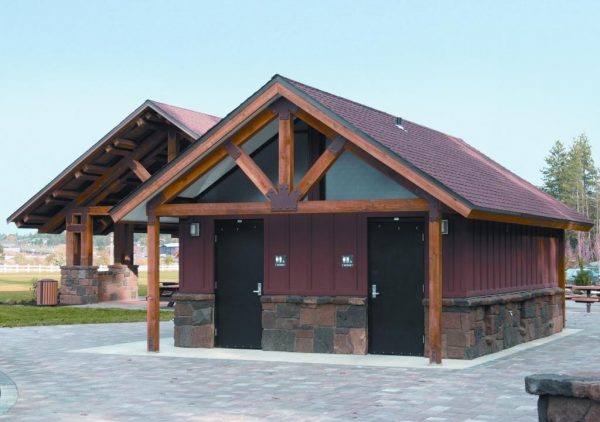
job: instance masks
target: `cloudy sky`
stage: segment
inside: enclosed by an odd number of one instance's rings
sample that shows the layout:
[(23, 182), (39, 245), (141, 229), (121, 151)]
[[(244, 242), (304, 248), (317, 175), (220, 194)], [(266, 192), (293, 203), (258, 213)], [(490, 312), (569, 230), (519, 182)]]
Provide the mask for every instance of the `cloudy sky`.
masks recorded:
[(544, 157), (555, 140), (568, 141), (583, 132), (591, 138), (596, 164), (600, 163), (600, 2), (530, 1), (499, 2), (483, 1), (410, 2), (296, 1), (279, 0), (272, 2), (129, 1), (75, 2), (20, 1), (3, 3), (0, 15), (0, 178), (2, 197), (0, 204), (0, 233), (17, 229), (4, 223), (8, 216), (147, 98), (223, 116), (277, 73), (462, 138), (532, 183), (539, 184)]

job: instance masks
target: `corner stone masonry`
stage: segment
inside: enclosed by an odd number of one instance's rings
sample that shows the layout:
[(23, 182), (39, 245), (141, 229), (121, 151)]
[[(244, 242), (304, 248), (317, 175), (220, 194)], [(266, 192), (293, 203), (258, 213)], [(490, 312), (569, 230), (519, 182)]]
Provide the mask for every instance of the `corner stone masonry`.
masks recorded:
[(591, 422), (600, 420), (600, 373), (596, 373), (583, 376), (572, 376), (553, 374), (536, 374), (525, 378), (526, 391), (531, 394), (539, 395), (538, 404), (538, 416), (540, 422), (560, 421), (569, 422)]
[(177, 347), (200, 348), (210, 348), (214, 347), (214, 313), (215, 299), (214, 294), (197, 294), (177, 293), (172, 296), (175, 302), (174, 337), (174, 345)]
[(59, 301), (61, 305), (75, 305), (97, 303), (99, 298), (98, 291), (98, 266), (61, 266), (61, 279)]
[[(562, 299), (562, 288), (548, 288), (533, 291), (517, 292), (489, 296), (462, 298), (443, 298), (442, 330), (443, 358), (472, 359), (503, 350), (525, 342), (544, 337), (560, 332), (563, 328)], [(427, 336), (428, 323), (427, 300), (425, 300), (425, 328)], [(426, 346), (425, 354), (429, 353)]]
[(122, 264), (108, 265), (108, 271), (98, 271), (98, 281), (99, 301), (130, 300), (135, 300), (138, 296), (138, 279), (134, 272), (127, 266)]
[(262, 350), (278, 351), (350, 354), (367, 354), (367, 313), (366, 298), (358, 297), (314, 297), (273, 295), (262, 297), (262, 324), (263, 328), (262, 343)]

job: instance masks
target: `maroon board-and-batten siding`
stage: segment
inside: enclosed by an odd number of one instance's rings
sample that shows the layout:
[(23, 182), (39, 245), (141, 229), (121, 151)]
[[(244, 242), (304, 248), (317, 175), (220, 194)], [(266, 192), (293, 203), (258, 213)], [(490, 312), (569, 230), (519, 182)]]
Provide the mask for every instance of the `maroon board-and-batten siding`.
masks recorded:
[[(265, 217), (264, 293), (271, 294), (366, 296), (368, 291), (367, 214), (339, 214), (335, 215), (286, 215)], [(443, 236), (443, 297), (464, 297), (558, 286), (557, 262), (559, 230), (473, 220), (449, 216), (449, 234)], [(197, 219), (201, 224), (201, 236), (189, 237), (189, 221), (182, 222), (180, 229), (180, 284), (182, 293), (210, 293), (214, 291), (214, 218)], [(355, 265), (351, 268), (341, 268), (341, 255), (353, 255)], [(274, 255), (287, 255), (287, 267), (274, 267)]]

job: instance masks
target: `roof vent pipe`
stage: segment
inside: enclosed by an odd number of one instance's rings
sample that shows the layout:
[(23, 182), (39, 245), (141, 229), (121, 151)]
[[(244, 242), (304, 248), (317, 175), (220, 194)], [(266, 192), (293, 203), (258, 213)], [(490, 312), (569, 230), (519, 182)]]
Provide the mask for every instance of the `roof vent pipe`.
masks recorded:
[(400, 117), (396, 117), (396, 126), (400, 129), (406, 131), (402, 124), (402, 118)]

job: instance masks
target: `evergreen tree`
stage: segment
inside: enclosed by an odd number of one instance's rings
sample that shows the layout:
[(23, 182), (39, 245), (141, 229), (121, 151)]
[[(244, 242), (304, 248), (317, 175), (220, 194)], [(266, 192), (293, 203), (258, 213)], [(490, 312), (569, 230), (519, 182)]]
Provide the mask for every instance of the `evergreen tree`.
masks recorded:
[(568, 187), (567, 182), (569, 167), (569, 155), (563, 144), (560, 140), (557, 140), (550, 151), (550, 153), (545, 159), (546, 165), (542, 170), (542, 178), (544, 183), (543, 190), (554, 197), (564, 202), (566, 202), (568, 198)]

